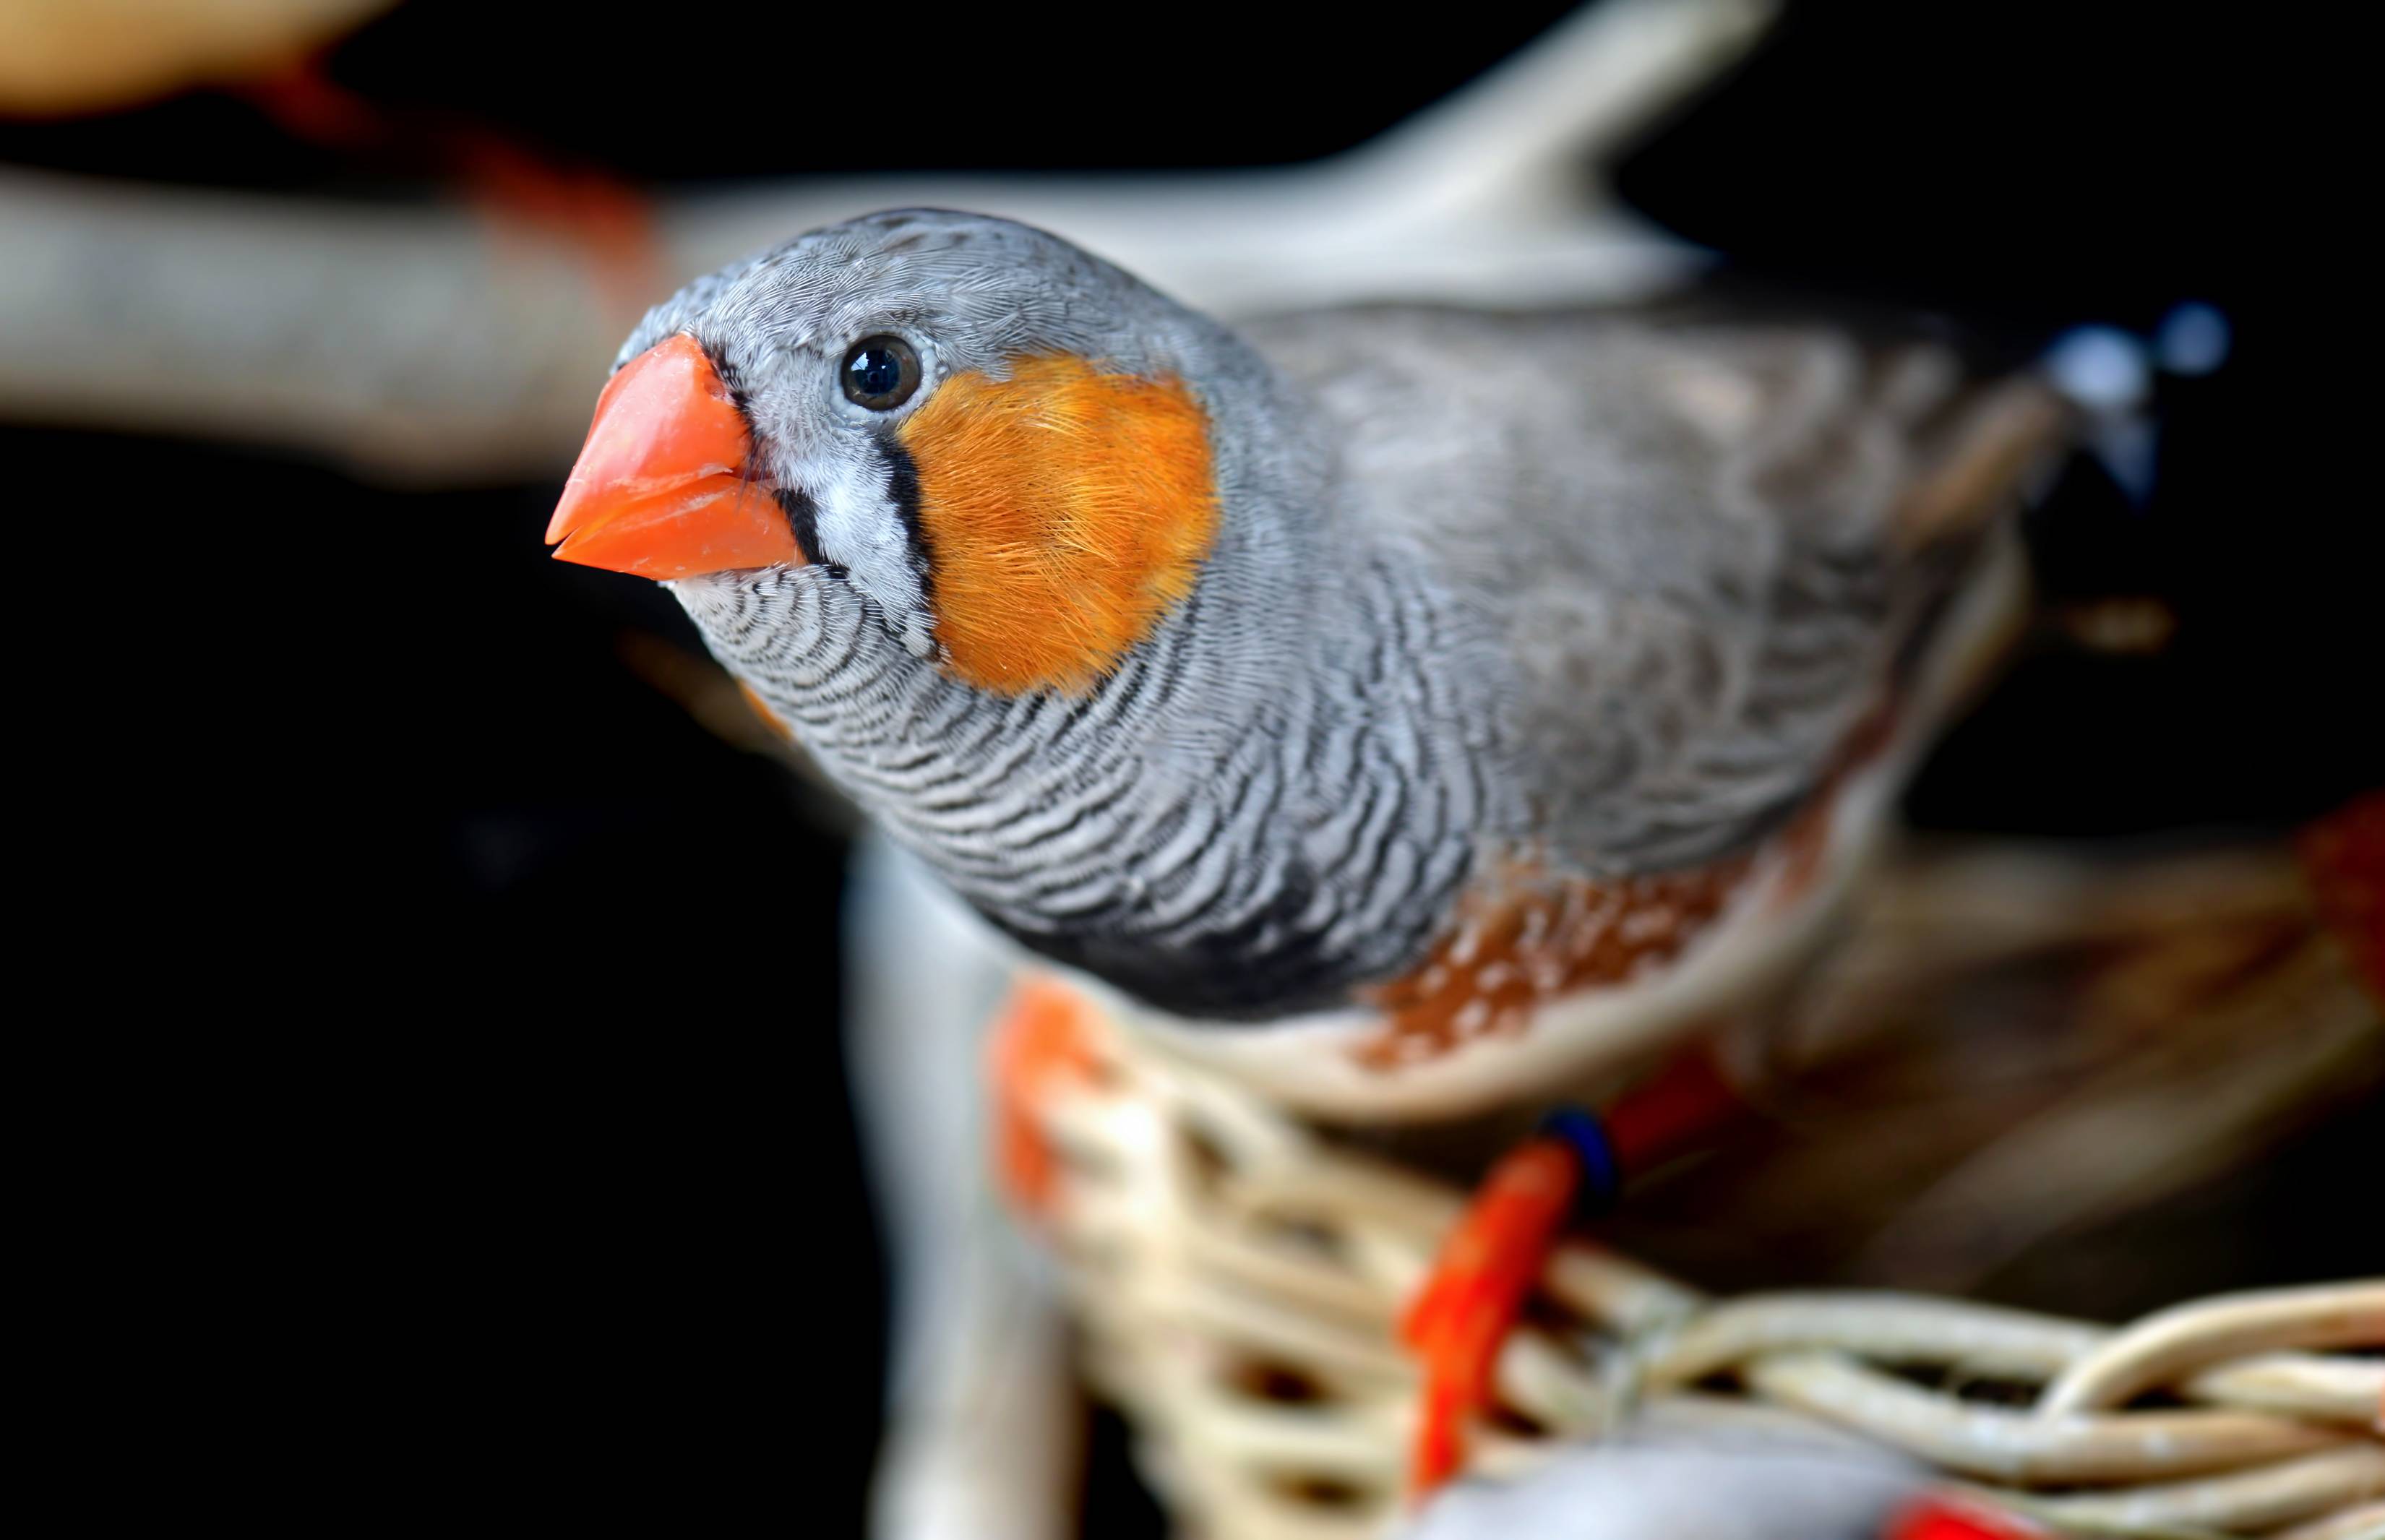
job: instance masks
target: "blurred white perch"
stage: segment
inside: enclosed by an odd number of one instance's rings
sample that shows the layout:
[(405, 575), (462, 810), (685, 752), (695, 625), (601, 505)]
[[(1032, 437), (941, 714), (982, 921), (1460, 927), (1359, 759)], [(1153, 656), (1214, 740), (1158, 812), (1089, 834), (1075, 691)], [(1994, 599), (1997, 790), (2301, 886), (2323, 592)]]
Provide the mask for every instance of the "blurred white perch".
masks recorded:
[[(631, 318), (609, 307), (588, 262), (571, 246), (497, 227), (462, 207), (394, 207), (134, 186), (0, 169), (0, 416), (6, 419), (229, 437), (325, 451), (389, 476), (438, 483), (559, 472), (584, 431), (593, 392)], [(1598, 182), (1601, 155), (1742, 51), (1770, 15), (1762, 0), (1616, 0), (1588, 8), (1467, 89), (1351, 153), (1312, 165), (1229, 172), (1087, 177), (926, 176), (813, 181), (738, 192), (674, 195), (658, 210), (665, 265), (674, 282), (835, 219), (890, 205), (946, 205), (1005, 214), (1055, 229), (1199, 306), (1233, 312), (1373, 296), (1429, 296), (1505, 304), (1628, 294), (1663, 285), (1692, 257), (1616, 207)]]

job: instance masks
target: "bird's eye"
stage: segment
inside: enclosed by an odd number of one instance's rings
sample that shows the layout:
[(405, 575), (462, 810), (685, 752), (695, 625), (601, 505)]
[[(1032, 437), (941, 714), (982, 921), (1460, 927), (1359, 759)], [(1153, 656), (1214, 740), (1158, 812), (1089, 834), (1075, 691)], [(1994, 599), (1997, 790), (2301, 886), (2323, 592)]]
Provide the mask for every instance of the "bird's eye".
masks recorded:
[(876, 335), (860, 340), (848, 350), (840, 371), (843, 394), (853, 402), (874, 410), (890, 410), (908, 400), (918, 388), (922, 375), (917, 355), (907, 343), (892, 335)]

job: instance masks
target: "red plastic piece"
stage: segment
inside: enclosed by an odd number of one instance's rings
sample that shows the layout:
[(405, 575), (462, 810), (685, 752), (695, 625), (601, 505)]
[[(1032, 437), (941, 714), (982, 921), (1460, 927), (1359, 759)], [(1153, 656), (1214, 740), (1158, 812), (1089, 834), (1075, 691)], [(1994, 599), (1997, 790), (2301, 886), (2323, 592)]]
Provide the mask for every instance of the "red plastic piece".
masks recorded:
[(1903, 1511), (1887, 1530), (1883, 1540), (2041, 1540), (2045, 1532), (2019, 1520), (1971, 1504), (1928, 1496)]
[(1571, 1206), (1580, 1178), (1579, 1158), (1563, 1140), (1539, 1137), (1514, 1149), (1495, 1165), (1447, 1240), (1403, 1325), (1403, 1338), (1423, 1360), (1426, 1383), (1424, 1403), (1411, 1465), (1411, 1486), (1420, 1496), (1455, 1475), (1464, 1459), (1463, 1423), (1489, 1407), (1495, 1362)]
[(1032, 1219), (1047, 1218), (1056, 1196), (1058, 1163), (1041, 1128), (1040, 1105), (1054, 1083), (1091, 1077), (1097, 1064), (1082, 1000), (1066, 986), (1048, 979), (1031, 978), (1020, 983), (989, 1037), (986, 1061), (994, 1094), (994, 1166), (999, 1184), (1014, 1208)]
[[(1402, 1323), (1403, 1340), (1422, 1363), (1424, 1385), (1410, 1468), (1411, 1496), (1425, 1496), (1460, 1471), (1466, 1457), (1465, 1425), (1491, 1407), (1497, 1358), (1567, 1221), (1581, 1177), (1579, 1156), (1565, 1140), (1542, 1135), (1520, 1145), (1495, 1164), (1454, 1227)], [(1730, 1118), (1742, 1105), (1707, 1052), (1699, 1050), (1679, 1058), (1609, 1109), (1603, 1121), (1618, 1164), (1628, 1172), (1653, 1163)]]

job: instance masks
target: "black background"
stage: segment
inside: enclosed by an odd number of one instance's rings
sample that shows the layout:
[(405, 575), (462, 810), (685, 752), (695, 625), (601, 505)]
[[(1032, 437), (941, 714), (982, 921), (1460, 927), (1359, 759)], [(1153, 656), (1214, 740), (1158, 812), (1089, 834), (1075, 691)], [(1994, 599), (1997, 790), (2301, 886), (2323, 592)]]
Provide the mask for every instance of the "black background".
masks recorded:
[[(147, 570), (175, 572), (173, 529), (231, 527), (277, 557), (271, 574), (209, 572), (175, 647), (200, 695), (257, 700), (262, 720), (175, 738), (151, 763), (256, 846), (303, 858), (273, 876), (215, 849), (204, 916), (244, 933), (234, 967), (277, 1020), (161, 1046), (160, 1058), (233, 1093), (202, 1144), (239, 1196), (182, 1220), (234, 1271), (293, 1249), (312, 1261), (268, 1314), (321, 1333), (314, 1373), (380, 1408), (372, 1428), (419, 1465), (392, 1504), (468, 1470), (542, 1490), (541, 1517), (574, 1509), (694, 1531), (803, 1501), (797, 1534), (854, 1534), (874, 1434), (883, 1290), (835, 1040), (840, 838), (808, 817), (780, 768), (715, 740), (620, 662), (625, 632), (694, 640), (658, 589), (547, 560), (538, 541), (555, 483), (423, 495), (359, 482), (337, 468), (248, 449), (0, 425), (0, 455), (40, 492), (94, 464), (173, 507)], [(2087, 482), (2036, 534), (2040, 570), (2055, 595), (2154, 592), (2180, 616), (2177, 645), (2156, 660), (2039, 646), (1930, 767), (1912, 810), (1934, 827), (2143, 839), (2285, 825), (2378, 780), (2375, 491), (2349, 472), (2367, 436), (2364, 294), (2331, 278), (2356, 187), (2319, 105), (2326, 39), (2170, 8), (2029, 4), (1801, 7), (1751, 61), (1659, 128), (1625, 160), (1621, 190), (1648, 217), (1757, 272), (1820, 289), (1945, 308), (2023, 344), (2084, 319), (2145, 328), (2182, 299), (2218, 304), (2235, 323), (2236, 355), (2216, 379), (2166, 384), (2161, 493), (2142, 511)], [(676, 18), (415, 0), (337, 48), (333, 77), (391, 107), (472, 121), (657, 186), (873, 169), (1171, 167), (1295, 161), (1359, 143), (1531, 38), (1561, 7), (1452, 6), (1418, 19), (1231, 5), (1168, 12), (707, 6)], [(385, 201), (446, 196), (418, 167), (299, 144), (234, 96), (203, 93), (103, 119), (0, 126), (0, 159), (119, 177)], [(1126, 1532), (1134, 1496), (1105, 1486), (1105, 1534)], [(386, 531), (436, 531), (391, 554)]]

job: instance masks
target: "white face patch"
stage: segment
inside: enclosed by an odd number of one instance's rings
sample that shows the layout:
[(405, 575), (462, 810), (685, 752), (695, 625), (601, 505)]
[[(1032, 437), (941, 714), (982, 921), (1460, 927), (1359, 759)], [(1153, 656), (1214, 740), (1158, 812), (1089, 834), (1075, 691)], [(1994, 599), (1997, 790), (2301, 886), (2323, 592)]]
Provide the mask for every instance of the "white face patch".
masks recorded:
[(846, 568), (851, 582), (883, 611), (886, 626), (916, 657), (932, 656), (931, 622), (922, 574), (896, 499), (893, 468), (868, 444), (847, 439), (787, 469), (787, 484), (802, 486), (810, 493), (816, 508), (816, 530), (824, 560)]

